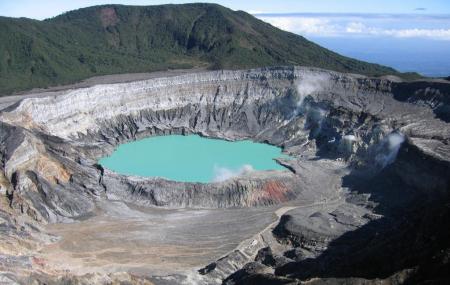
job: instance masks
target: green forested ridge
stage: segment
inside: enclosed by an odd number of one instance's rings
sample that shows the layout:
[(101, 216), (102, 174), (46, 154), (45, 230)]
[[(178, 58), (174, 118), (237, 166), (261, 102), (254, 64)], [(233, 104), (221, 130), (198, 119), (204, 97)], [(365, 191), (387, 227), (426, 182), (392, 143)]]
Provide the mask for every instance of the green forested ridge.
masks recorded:
[(0, 94), (6, 94), (35, 87), (42, 87), (73, 82), (92, 76), (105, 74), (143, 72), (175, 68), (207, 67), (213, 69), (226, 68), (231, 69), (278, 65), (302, 65), (319, 67), (338, 71), (374, 75), (396, 74), (403, 76), (416, 76), (401, 74), (389, 67), (367, 63), (342, 56), (321, 47), (300, 36), (280, 30), (242, 11), (234, 11), (215, 4), (185, 4), (181, 5), (140, 6), (107, 5), (90, 7), (68, 12), (57, 17), (41, 21), (22, 18), (14, 18), (0, 17)]

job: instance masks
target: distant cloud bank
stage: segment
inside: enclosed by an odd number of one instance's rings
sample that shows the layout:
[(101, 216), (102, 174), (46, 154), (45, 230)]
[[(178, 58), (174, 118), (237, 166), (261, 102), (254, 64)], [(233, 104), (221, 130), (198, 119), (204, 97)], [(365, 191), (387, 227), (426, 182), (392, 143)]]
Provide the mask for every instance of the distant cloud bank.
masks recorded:
[(308, 36), (343, 37), (369, 36), (407, 38), (424, 38), (450, 41), (450, 15), (427, 15), (413, 14), (409, 15), (361, 14), (324, 14), (255, 14), (258, 18), (284, 30)]

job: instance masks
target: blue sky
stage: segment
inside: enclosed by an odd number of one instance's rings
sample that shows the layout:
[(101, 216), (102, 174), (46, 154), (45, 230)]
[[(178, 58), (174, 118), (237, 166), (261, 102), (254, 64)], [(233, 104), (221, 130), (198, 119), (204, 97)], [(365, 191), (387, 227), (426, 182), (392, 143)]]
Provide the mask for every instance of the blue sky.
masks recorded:
[[(203, 2), (215, 2), (236, 10), (243, 10), (254, 13), (289, 13), (293, 12), (302, 13), (308, 12), (317, 13), (410, 13), (433, 14), (450, 14), (450, 0), (349, 0), (264, 0), (254, 1), (232, 0), (222, 0), (212, 1), (204, 0)], [(38, 19), (42, 19), (54, 16), (66, 11), (89, 6), (110, 3), (116, 3), (134, 5), (152, 5), (168, 3), (186, 3), (194, 1), (180, 1), (174, 0), (170, 1), (150, 0), (52, 0), (0, 0), (0, 15), (15, 17), (26, 17)]]

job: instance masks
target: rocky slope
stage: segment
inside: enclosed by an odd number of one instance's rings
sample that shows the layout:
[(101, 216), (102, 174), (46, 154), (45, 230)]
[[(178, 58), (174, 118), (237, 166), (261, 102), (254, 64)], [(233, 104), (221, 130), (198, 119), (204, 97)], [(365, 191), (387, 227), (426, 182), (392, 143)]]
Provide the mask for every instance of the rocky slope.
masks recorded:
[[(340, 283), (369, 284), (374, 282), (399, 283), (441, 282), (447, 279), (449, 241), (448, 218), (450, 159), (448, 112), (449, 84), (425, 81), (408, 83), (328, 71), (314, 68), (282, 67), (237, 71), (212, 71), (128, 83), (110, 84), (64, 91), (58, 96), (25, 99), (0, 111), (1, 186), (4, 202), (2, 234), (12, 246), (2, 250), (1, 264), (4, 278), (21, 282), (57, 282), (101, 283), (116, 281), (166, 283), (287, 284), (299, 284), (307, 279), (319, 284)], [(133, 273), (95, 272), (80, 277), (71, 270), (63, 274), (37, 255), (38, 249), (55, 240), (40, 228), (47, 223), (78, 223), (98, 214), (99, 201), (120, 201), (144, 208), (161, 207), (168, 209), (218, 209), (226, 215), (228, 207), (249, 212), (275, 206), (277, 219), (262, 230), (254, 228), (253, 236), (241, 235), (242, 242), (231, 251), (197, 272), (195, 267), (187, 274), (174, 274), (167, 268), (166, 277)], [(183, 183), (154, 178), (130, 177), (111, 172), (96, 163), (98, 158), (113, 151), (118, 144), (148, 136), (193, 133), (230, 140), (249, 139), (281, 146), (296, 159), (279, 161), (288, 168), (283, 171), (254, 172), (219, 183)], [(155, 231), (163, 231), (167, 225), (160, 225)]]

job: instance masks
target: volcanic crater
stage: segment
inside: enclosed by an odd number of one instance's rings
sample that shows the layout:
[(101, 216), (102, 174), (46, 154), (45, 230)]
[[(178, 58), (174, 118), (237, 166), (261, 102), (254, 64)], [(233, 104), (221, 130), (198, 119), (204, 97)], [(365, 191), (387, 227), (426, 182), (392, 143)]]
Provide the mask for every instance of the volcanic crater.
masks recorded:
[[(376, 78), (305, 67), (275, 67), (248, 70), (196, 72), (174, 76), (64, 90), (21, 100), (0, 110), (0, 187), (2, 192), (1, 229), (4, 240), (0, 265), (4, 281), (57, 284), (63, 281), (84, 284), (125, 281), (138, 284), (277, 284), (299, 284), (306, 279), (323, 285), (328, 280), (351, 280), (352, 284), (370, 284), (384, 280), (392, 283), (396, 280), (439, 280), (448, 267), (449, 241), (450, 128), (449, 123), (449, 83), (438, 80), (406, 82), (394, 77)], [(148, 137), (172, 134), (184, 135), (193, 134), (232, 141), (245, 139), (281, 147), (292, 159), (279, 159), (285, 170), (252, 171), (224, 181), (207, 183), (180, 182), (157, 178), (121, 175), (99, 165), (98, 160), (114, 151), (120, 144)]]

